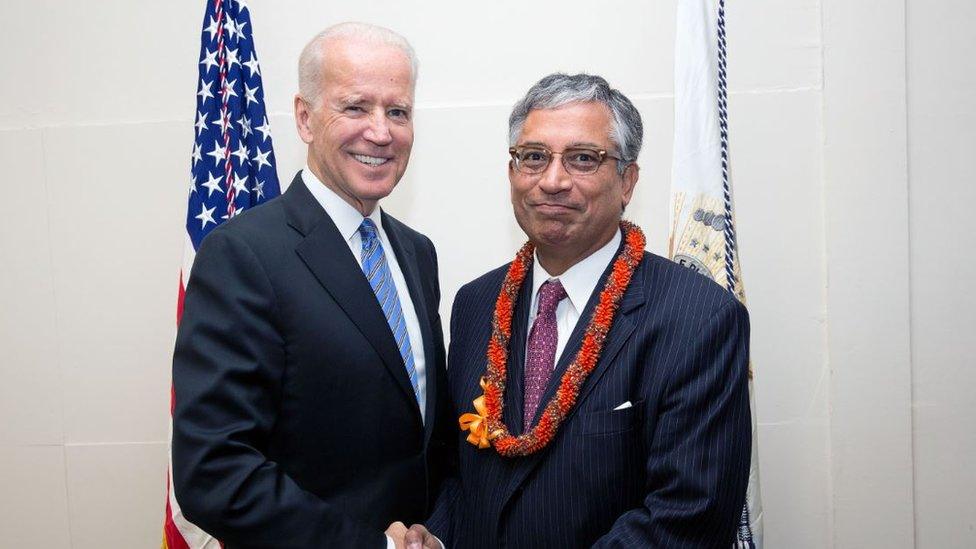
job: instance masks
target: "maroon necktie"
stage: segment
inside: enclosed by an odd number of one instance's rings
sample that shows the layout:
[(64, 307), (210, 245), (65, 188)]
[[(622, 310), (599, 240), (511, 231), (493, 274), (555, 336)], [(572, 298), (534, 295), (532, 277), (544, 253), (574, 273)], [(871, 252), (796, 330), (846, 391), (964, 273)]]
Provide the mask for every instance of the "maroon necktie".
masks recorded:
[(528, 430), (554, 368), (558, 336), (556, 317), (555, 313), (559, 302), (568, 295), (559, 280), (550, 280), (542, 284), (539, 291), (538, 311), (529, 335), (525, 368), (524, 411), (524, 430)]

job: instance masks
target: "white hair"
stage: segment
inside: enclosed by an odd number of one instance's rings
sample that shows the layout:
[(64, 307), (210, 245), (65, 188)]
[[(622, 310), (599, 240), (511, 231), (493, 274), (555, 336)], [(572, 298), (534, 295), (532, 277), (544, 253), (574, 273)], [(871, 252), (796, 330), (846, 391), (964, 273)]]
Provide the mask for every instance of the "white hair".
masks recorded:
[(359, 22), (344, 22), (329, 27), (319, 33), (306, 44), (299, 58), (298, 68), (299, 74), (299, 95), (316, 108), (321, 89), (322, 72), (327, 42), (339, 38), (351, 38), (398, 48), (407, 56), (411, 65), (411, 83), (415, 85), (418, 73), (418, 61), (413, 48), (404, 37), (385, 27)]

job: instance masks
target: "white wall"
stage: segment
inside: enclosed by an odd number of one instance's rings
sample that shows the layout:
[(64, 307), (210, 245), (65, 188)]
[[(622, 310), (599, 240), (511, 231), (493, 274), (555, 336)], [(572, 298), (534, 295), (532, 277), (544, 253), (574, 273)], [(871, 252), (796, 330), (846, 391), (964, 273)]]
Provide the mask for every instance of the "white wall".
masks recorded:
[[(975, 144), (973, 8), (968, 0), (899, 3), (840, 0), (755, 0), (728, 3), (731, 140), (741, 256), (751, 314), (767, 547), (945, 547), (975, 546), (976, 490), (972, 350), (966, 336), (976, 331), (976, 300), (963, 284), (976, 279), (976, 263), (967, 252), (976, 170), (968, 163)], [(203, 2), (3, 1), (0, 39), (0, 164), (6, 172), (0, 191), (0, 285), (0, 476), (0, 545), (42, 547), (156, 546), (160, 537), (165, 476), (169, 376)], [(675, 2), (532, 2), (410, 2), (328, 3), (303, 0), (249, 0), (282, 183), (289, 181), (305, 157), (290, 115), (297, 55), (308, 37), (329, 24), (354, 18), (390, 26), (411, 39), (421, 60), (414, 153), (407, 175), (383, 206), (434, 239), (440, 255), (445, 317), (459, 285), (508, 259), (524, 238), (511, 217), (505, 171), (507, 114), (512, 103), (539, 77), (554, 70), (599, 72), (635, 100), (646, 121), (640, 185), (628, 215), (647, 231), (652, 252), (665, 250), (672, 129), (672, 69)]]
[(976, 4), (968, 0), (941, 0), (937, 2), (913, 0), (907, 1), (908, 85), (908, 172), (910, 177), (912, 314), (911, 319), (913, 382), (915, 511), (916, 539), (919, 547), (976, 547), (976, 435), (976, 367), (976, 343), (976, 294), (971, 287), (976, 278), (976, 261), (965, 245), (976, 231), (972, 222), (976, 195), (976, 106), (973, 102), (976, 79), (972, 59), (976, 38), (971, 26), (976, 19)]

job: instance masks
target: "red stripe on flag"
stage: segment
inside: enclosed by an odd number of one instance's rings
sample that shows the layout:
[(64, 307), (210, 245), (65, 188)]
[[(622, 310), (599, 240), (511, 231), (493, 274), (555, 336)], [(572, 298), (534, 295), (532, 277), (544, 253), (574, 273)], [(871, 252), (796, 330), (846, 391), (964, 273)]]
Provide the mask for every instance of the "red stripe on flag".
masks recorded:
[(182, 316), (183, 312), (184, 301), (185, 293), (185, 283), (183, 279), (183, 274), (181, 269), (179, 281), (179, 287), (177, 305), (177, 325), (178, 325)]
[(164, 527), (164, 542), (166, 549), (190, 549), (183, 536), (172, 519), (172, 511), (170, 503), (169, 482), (169, 475), (167, 475), (167, 491)]

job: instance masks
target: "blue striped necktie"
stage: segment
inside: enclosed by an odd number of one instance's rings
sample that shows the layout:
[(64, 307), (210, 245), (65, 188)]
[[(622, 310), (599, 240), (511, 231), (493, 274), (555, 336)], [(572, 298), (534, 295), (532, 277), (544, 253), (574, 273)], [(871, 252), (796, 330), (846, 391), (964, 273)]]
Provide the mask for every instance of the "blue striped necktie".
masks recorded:
[(358, 230), (362, 238), (362, 268), (380, 304), (392, 332), (402, 358), (416, 398), (420, 402), (418, 379), (406, 324), (397, 291), (377, 231), (377, 227), (371, 219), (365, 218)]

